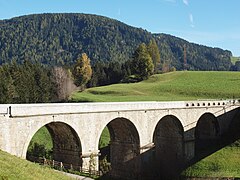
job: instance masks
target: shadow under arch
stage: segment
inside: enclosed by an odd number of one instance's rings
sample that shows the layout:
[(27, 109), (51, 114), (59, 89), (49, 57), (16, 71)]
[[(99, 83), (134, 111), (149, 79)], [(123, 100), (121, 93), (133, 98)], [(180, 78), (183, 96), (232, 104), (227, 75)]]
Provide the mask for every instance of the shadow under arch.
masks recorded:
[(227, 133), (224, 135), (229, 139), (229, 143), (232, 143), (237, 140), (240, 139), (240, 108), (238, 108), (234, 110), (234, 117), (232, 119), (231, 123), (229, 125)]
[[(81, 143), (77, 133), (71, 126), (65, 123), (61, 122), (51, 122), (41, 127), (46, 127), (50, 134), (52, 139), (53, 144), (52, 155), (52, 159), (59, 162), (63, 162), (64, 168), (69, 169), (69, 168), (78, 169), (79, 171), (79, 167), (82, 167), (82, 162), (81, 151), (82, 153)], [(27, 160), (31, 160), (27, 152)]]
[(153, 153), (154, 159), (153, 157), (154, 166), (156, 166), (151, 169), (155, 169), (154, 173), (156, 177), (164, 179), (171, 179), (177, 177), (182, 169), (184, 165), (184, 129), (182, 125), (182, 124), (178, 118), (172, 115), (167, 115), (162, 118), (158, 123), (155, 128), (154, 134), (153, 137), (153, 142), (155, 146), (154, 149)]
[(121, 178), (125, 177), (127, 179), (136, 179), (136, 178), (139, 174), (139, 158), (138, 160), (140, 153), (140, 139), (139, 134), (134, 124), (129, 120), (125, 118), (116, 118), (111, 121), (106, 125), (108, 129), (110, 134), (109, 151), (110, 161), (111, 165), (111, 169), (106, 176), (108, 176), (116, 178)]
[(213, 114), (209, 113), (204, 113), (199, 119), (195, 128), (195, 158), (200, 158), (200, 159), (208, 154), (211, 149), (211, 147), (214, 148), (217, 146), (218, 142), (217, 140), (220, 138), (220, 128), (219, 123), (217, 119)]

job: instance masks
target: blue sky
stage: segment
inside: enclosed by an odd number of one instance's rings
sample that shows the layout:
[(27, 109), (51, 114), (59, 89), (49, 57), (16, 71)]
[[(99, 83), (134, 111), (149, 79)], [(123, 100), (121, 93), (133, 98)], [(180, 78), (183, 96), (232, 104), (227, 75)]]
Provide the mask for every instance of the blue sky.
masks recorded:
[(218, 47), (232, 51), (233, 55), (240, 56), (240, 0), (137, 0), (58, 0), (0, 0), (0, 19), (7, 19), (18, 16), (39, 13), (45, 13), (64, 12), (68, 13), (72, 12), (77, 13), (85, 13), (101, 15), (119, 20), (129, 25), (142, 28), (154, 33), (165, 33), (186, 39), (188, 41), (213, 47)]

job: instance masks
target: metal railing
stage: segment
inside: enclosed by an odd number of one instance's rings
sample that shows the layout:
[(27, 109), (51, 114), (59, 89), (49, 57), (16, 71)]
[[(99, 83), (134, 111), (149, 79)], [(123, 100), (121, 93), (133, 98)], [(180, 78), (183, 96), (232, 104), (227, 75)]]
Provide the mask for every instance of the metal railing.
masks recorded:
[(78, 174), (85, 175), (83, 174), (90, 176), (99, 176), (103, 175), (103, 173), (94, 169), (86, 169), (81, 167), (83, 166), (71, 164), (54, 160), (50, 160), (45, 158), (42, 158), (31, 156), (27, 159), (33, 162), (37, 163), (41, 165), (50, 167), (60, 171), (68, 172), (74, 174)]

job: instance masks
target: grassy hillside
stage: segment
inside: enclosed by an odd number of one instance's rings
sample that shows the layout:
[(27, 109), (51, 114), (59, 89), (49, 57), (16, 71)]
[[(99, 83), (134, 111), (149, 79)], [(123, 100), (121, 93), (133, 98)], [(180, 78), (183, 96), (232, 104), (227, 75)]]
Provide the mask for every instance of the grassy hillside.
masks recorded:
[(184, 175), (194, 177), (240, 177), (240, 148), (238, 147), (227, 147), (222, 149), (208, 157), (202, 160), (186, 170), (183, 174)]
[(38, 131), (37, 132), (33, 137), (30, 144), (28, 148), (29, 148), (33, 147), (34, 143), (38, 143), (41, 142), (41, 144), (45, 146), (45, 148), (50, 150), (53, 146), (53, 142), (52, 142), (50, 133), (49, 132), (45, 126), (43, 127)]
[(92, 88), (88, 89), (83, 92), (77, 92), (72, 95), (71, 100), (78, 102), (96, 102), (131, 101), (172, 101), (185, 100), (208, 99), (219, 99), (238, 98), (240, 97), (240, 93), (239, 89), (240, 85), (240, 72), (213, 72), (191, 71), (180, 71), (178, 72), (174, 72), (152, 76), (150, 79), (142, 82), (129, 84), (117, 84), (108, 86)]
[(28, 159), (33, 156), (34, 157), (45, 157), (48, 159), (52, 159), (52, 155), (53, 145), (52, 138), (49, 132), (45, 126), (44, 126), (36, 132), (36, 133), (31, 140), (31, 141), (28, 147), (27, 158)]
[(238, 62), (240, 59), (240, 57), (231, 57), (231, 60), (232, 64), (235, 64), (237, 60)]
[(99, 148), (102, 148), (108, 146), (110, 139), (110, 135), (109, 131), (107, 127), (105, 127), (101, 135), (99, 142)]
[(37, 179), (42, 179), (61, 180), (66, 180), (73, 179), (46, 167), (41, 166), (16, 157), (4, 152), (0, 150), (0, 179), (4, 180), (11, 179), (16, 179), (21, 180), (32, 179), (36, 180)]

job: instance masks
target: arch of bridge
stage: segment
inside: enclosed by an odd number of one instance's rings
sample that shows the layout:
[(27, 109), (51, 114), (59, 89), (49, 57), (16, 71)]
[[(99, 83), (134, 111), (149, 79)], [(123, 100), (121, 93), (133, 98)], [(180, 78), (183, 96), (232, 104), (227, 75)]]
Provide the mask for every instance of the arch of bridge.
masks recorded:
[[(26, 158), (28, 148), (31, 141), (33, 137), (41, 128), (45, 126), (48, 130), (50, 134), (53, 141), (53, 146), (56, 146), (52, 148), (54, 148), (57, 146), (64, 146), (64, 141), (66, 142), (68, 138), (68, 141), (78, 148), (82, 149), (81, 140), (81, 139), (78, 133), (78, 128), (75, 123), (74, 125), (73, 123), (62, 120), (56, 121), (51, 118), (53, 117), (48, 117), (50, 118), (45, 118), (45, 121), (41, 122), (41, 120), (36, 121), (34, 122), (39, 122), (32, 126), (31, 126), (30, 130), (29, 130), (27, 138), (26, 138), (22, 153), (22, 157), (25, 158)], [(69, 142), (67, 146), (66, 148), (69, 148), (70, 146)]]

